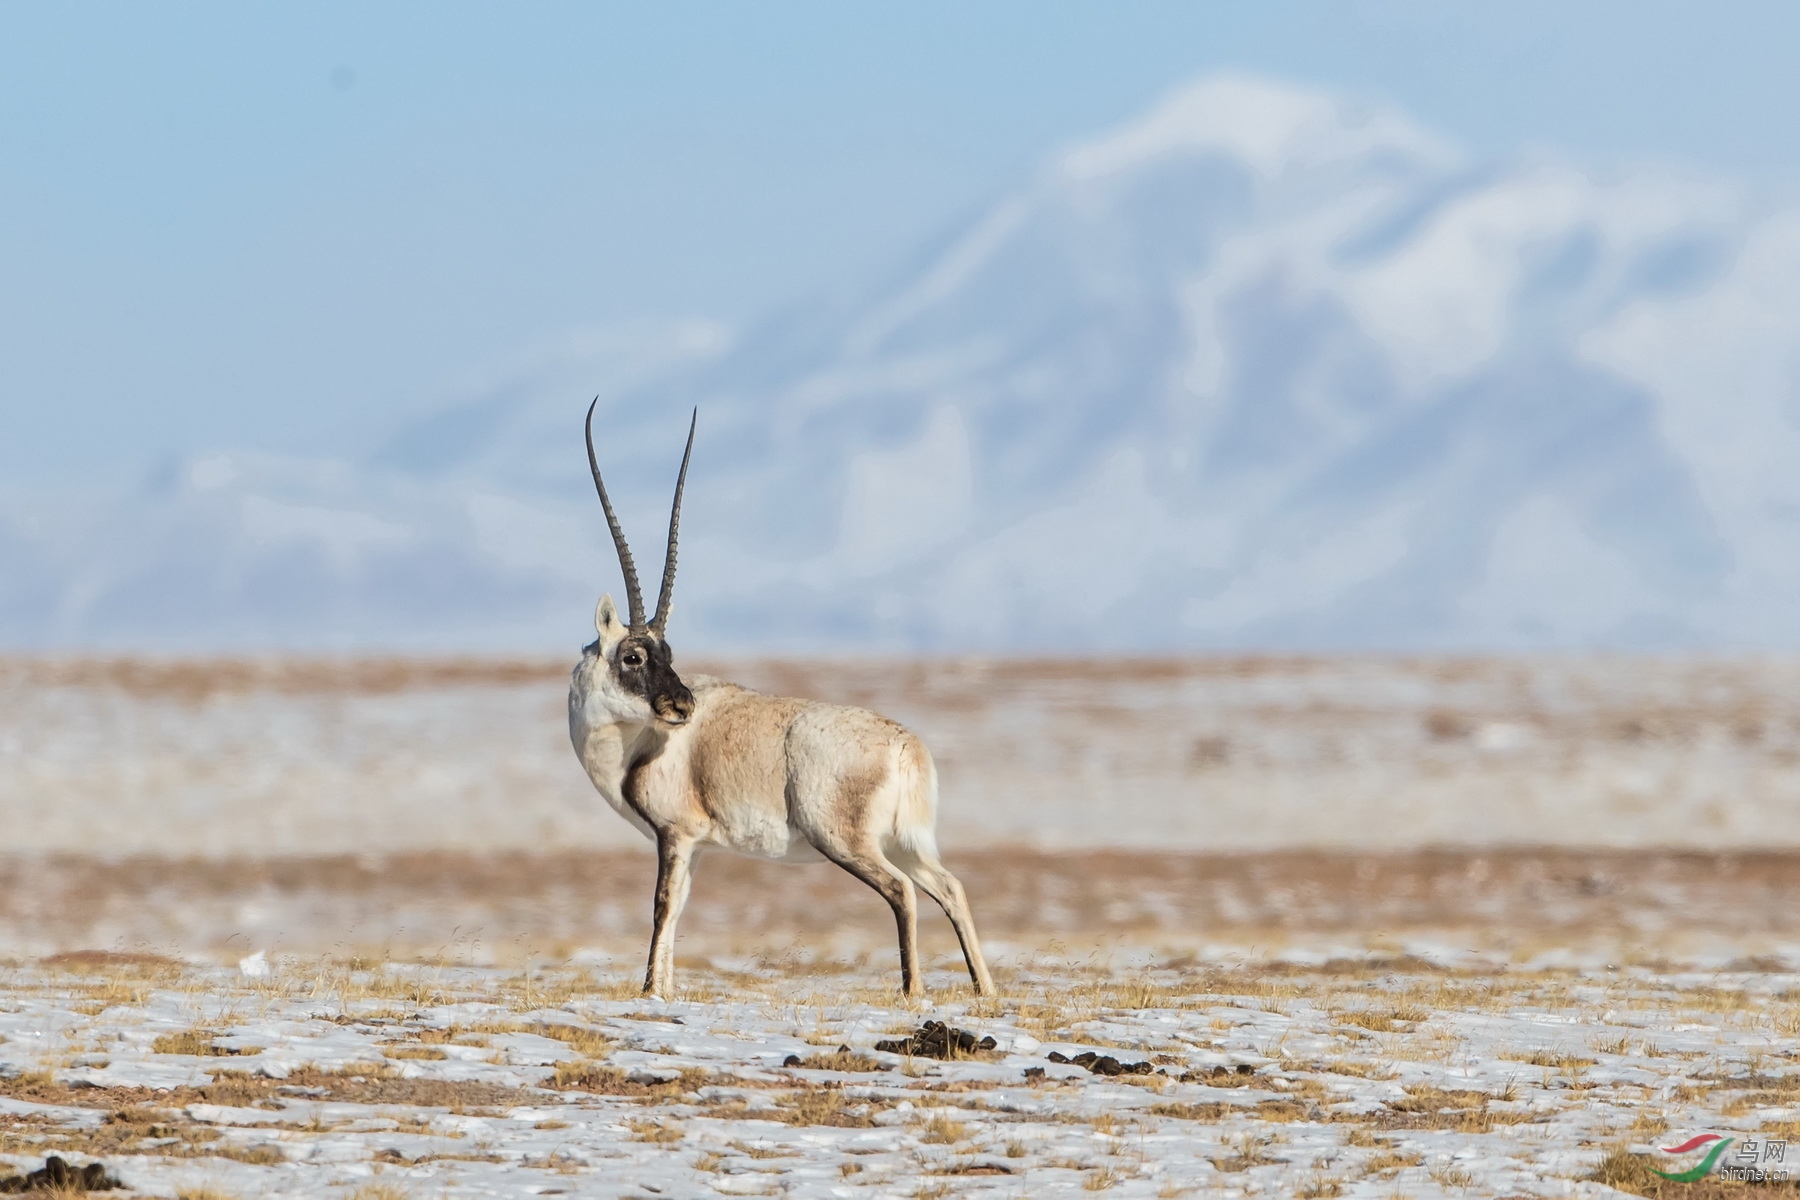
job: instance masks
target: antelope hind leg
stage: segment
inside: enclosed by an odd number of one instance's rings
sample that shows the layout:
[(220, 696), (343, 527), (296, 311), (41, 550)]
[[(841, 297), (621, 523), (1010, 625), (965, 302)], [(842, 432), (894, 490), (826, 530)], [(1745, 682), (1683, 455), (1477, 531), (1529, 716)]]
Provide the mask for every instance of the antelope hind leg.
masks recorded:
[(923, 996), (924, 989), (918, 965), (916, 903), (912, 882), (879, 853), (856, 853), (835, 848), (819, 847), (826, 856), (881, 895), (894, 912), (898, 931), (903, 993), (909, 996)]
[(893, 855), (898, 864), (914, 882), (944, 910), (958, 937), (972, 981), (979, 996), (994, 995), (996, 990), (981, 950), (973, 918), (962, 885), (934, 856), (923, 851), (898, 852)]

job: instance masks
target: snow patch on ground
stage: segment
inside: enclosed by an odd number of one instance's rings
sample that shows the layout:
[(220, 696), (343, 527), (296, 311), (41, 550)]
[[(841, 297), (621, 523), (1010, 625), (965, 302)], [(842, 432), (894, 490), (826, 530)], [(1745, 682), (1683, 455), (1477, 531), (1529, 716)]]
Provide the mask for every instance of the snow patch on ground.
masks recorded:
[[(1779, 1138), (1799, 1130), (1800, 945), (1755, 959), (1661, 962), (1588, 952), (1572, 963), (1534, 963), (1436, 945), (1358, 952), (1322, 943), (1269, 958), (1250, 951), (1174, 957), (1143, 946), (1085, 958), (1049, 950), (1009, 957), (999, 1000), (974, 1000), (941, 962), (932, 999), (911, 1005), (892, 993), (892, 973), (850, 963), (685, 965), (677, 1000), (642, 998), (631, 975), (564, 964), (515, 969), (283, 960), (269, 976), (146, 958), (95, 956), (9, 968), (0, 980), (0, 1161), (25, 1172), (54, 1152), (81, 1163), (97, 1157), (139, 1193), (168, 1196), (203, 1186), (234, 1196), (328, 1197), (374, 1183), (425, 1196), (658, 1196), (1119, 1195), (1581, 1195), (1606, 1191), (1583, 1177), (1698, 1131)], [(908, 1058), (871, 1049), (928, 1017), (995, 1038), (1000, 1048), (958, 1061)], [(1107, 1078), (1051, 1058), (1093, 1051), (1154, 1065), (1154, 1074)]]

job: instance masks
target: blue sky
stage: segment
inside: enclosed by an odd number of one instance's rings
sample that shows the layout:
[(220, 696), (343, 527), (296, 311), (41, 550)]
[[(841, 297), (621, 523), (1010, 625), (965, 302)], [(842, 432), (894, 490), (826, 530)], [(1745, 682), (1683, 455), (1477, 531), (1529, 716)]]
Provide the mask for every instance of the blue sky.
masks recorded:
[(1385, 99), (1481, 154), (1506, 155), (1548, 147), (1592, 161), (1673, 160), (1786, 189), (1800, 176), (1800, 73), (1791, 68), (1800, 8), (1786, 3), (1369, 3), (1290, 0), (1252, 4), (610, 4), (5, 5), (0, 17), (0, 477), (13, 484), (137, 473), (164, 453), (235, 446), (304, 452), (355, 451), (394, 422), (573, 334), (641, 316), (697, 315), (735, 321), (886, 268), (1017, 180), (1044, 151), (1128, 117), (1175, 83), (1217, 68), (1245, 69)]

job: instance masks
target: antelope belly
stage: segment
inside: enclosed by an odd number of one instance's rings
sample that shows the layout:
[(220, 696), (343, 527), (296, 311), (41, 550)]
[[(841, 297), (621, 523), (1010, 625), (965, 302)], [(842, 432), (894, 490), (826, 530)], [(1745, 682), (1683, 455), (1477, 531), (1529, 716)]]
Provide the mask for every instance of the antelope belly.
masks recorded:
[(745, 855), (783, 863), (823, 862), (823, 857), (795, 827), (783, 821), (773, 820), (747, 821), (741, 818), (729, 824), (715, 823), (712, 841), (723, 848)]
[(826, 861), (825, 857), (796, 828), (789, 826), (789, 839), (785, 852), (774, 860), (787, 864), (800, 864)]

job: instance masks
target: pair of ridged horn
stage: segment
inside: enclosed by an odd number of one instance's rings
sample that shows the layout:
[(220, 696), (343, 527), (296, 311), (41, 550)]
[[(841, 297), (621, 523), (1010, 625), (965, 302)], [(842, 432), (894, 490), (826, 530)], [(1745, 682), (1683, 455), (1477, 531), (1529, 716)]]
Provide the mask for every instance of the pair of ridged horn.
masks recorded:
[(655, 613), (647, 625), (644, 620), (642, 596), (632, 554), (608, 496), (597, 461), (592, 439), (592, 419), (599, 397), (597, 396), (588, 409), (585, 425), (586, 448), (593, 480), (602, 505), (623, 571), (629, 607), (629, 625), (634, 632), (649, 628), (660, 637), (664, 632), (671, 603), (677, 563), (678, 530), (683, 492), (697, 421), (697, 407), (694, 412), (674, 495), (661, 590)]

